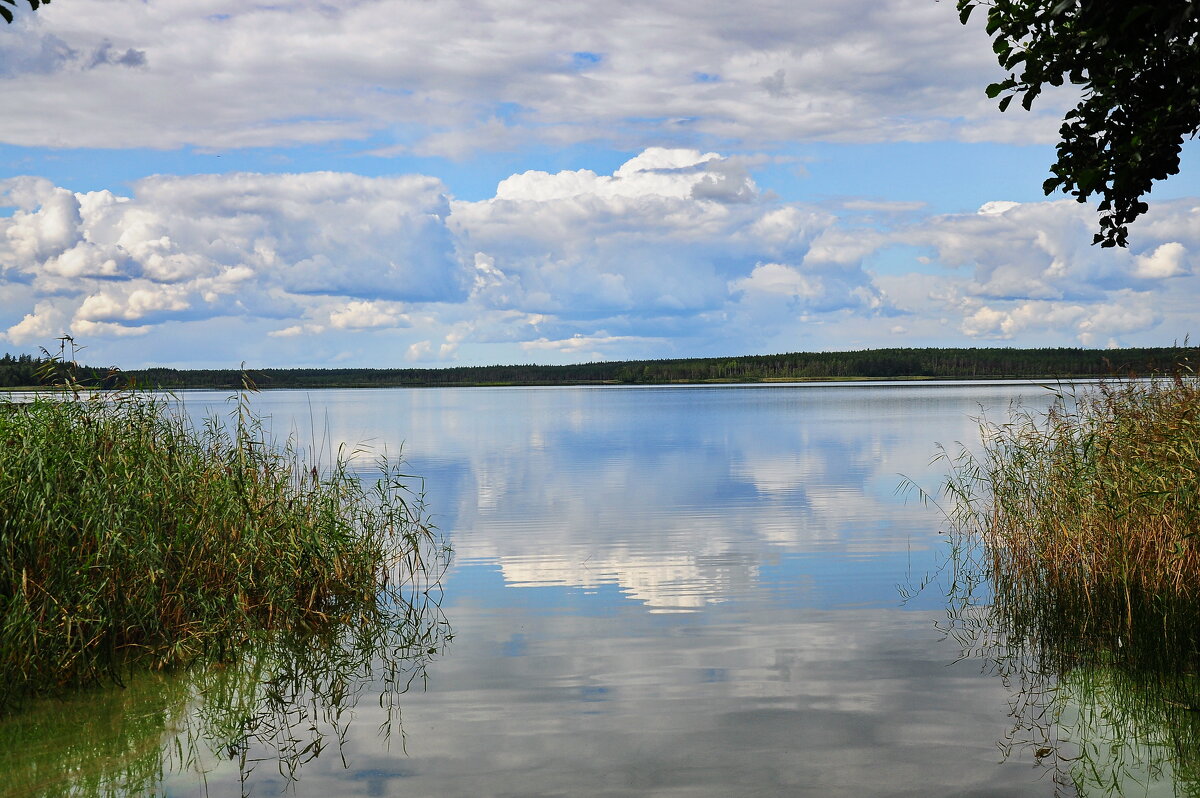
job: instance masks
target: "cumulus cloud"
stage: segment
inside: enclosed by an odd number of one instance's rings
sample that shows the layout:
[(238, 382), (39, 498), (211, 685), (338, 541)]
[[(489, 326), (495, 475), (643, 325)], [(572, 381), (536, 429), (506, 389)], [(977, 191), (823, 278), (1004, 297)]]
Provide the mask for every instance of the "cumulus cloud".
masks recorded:
[(809, 298), (820, 295), (821, 291), (820, 285), (794, 268), (776, 263), (769, 263), (756, 266), (750, 276), (731, 282), (733, 290), (759, 292), (801, 298)]
[(407, 326), (407, 319), (395, 303), (389, 303), (357, 300), (349, 302), (339, 309), (332, 311), (329, 315), (330, 326), (339, 329), (359, 329), (385, 327)]
[[(498, 185), (495, 196), (496, 200), (545, 202), (579, 197), (616, 198), (633, 198), (650, 196), (683, 199), (694, 197), (697, 187), (727, 179), (726, 161), (714, 152), (702, 154), (695, 150), (652, 147), (626, 162), (610, 176), (600, 176), (589, 170), (568, 171), (552, 174), (539, 171), (530, 171), (507, 178)], [(745, 192), (752, 197), (757, 189), (743, 170), (742, 179), (734, 194)]]
[(1187, 253), (1186, 249), (1180, 242), (1169, 242), (1161, 245), (1148, 254), (1140, 255), (1136, 258), (1136, 275), (1148, 279), (1159, 279), (1177, 276), (1189, 272), (1189, 267), (1185, 260)]
[(1152, 308), (1150, 297), (1130, 291), (1121, 291), (1114, 296), (1115, 301), (1086, 305), (1041, 301), (1026, 302), (998, 307), (980, 305), (963, 317), (961, 331), (972, 338), (1010, 340), (1025, 335), (1060, 336), (1064, 334), (1073, 335), (1077, 344), (1096, 347), (1107, 341), (1116, 341), (1127, 334), (1147, 331), (1162, 322), (1162, 316)]
[(1095, 213), (1091, 207), (1068, 201), (1025, 203), (998, 201), (986, 203), (977, 213), (931, 217), (889, 234), (887, 238), (930, 248), (943, 274), (885, 278), (878, 281), (899, 309), (927, 315), (929, 306), (940, 307), (967, 337), (1036, 345), (1051, 341), (1096, 346), (1116, 341), (1168, 344), (1189, 334), (1194, 313), (1187, 307), (1197, 288), (1187, 255), (1200, 241), (1200, 213), (1190, 200), (1155, 204), (1139, 227), (1139, 235), (1132, 251), (1107, 249), (1091, 246)]
[[(587, 172), (527, 172), (502, 181), (492, 201), (455, 204), (451, 222), (463, 248), (488, 267), (487, 281), (505, 284), (507, 305), (532, 312), (579, 313), (628, 311), (640, 314), (689, 312), (713, 307), (725, 300), (727, 278), (746, 273), (765, 255), (787, 255), (801, 259), (811, 238), (824, 219), (817, 213), (760, 202), (756, 185), (714, 153), (651, 148), (606, 177)], [(738, 182), (734, 191), (705, 191), (705, 187), (732, 180)]]
[(297, 175), (237, 174), (183, 178), (155, 177), (137, 182), (132, 197), (118, 197), (106, 191), (78, 194), (27, 177), (0, 182), (0, 197), (21, 209), (0, 223), (0, 272), (6, 282), (28, 284), (37, 295), (57, 297), (51, 305), (44, 301), (8, 328), (8, 338), (17, 344), (64, 329), (95, 335), (119, 335), (164, 321), (193, 321), (220, 316), (289, 317), (311, 310), (310, 329), (322, 324), (348, 330), (407, 325), (398, 303), (407, 300), (456, 300), (466, 293), (445, 222), (449, 209), (440, 182), (427, 177), (366, 178), (348, 174), (310, 173)]
[[(1060, 92), (1042, 99), (1034, 115), (999, 115), (979, 89), (998, 75), (986, 36), (977, 24), (962, 30), (952, 6), (919, 0), (855, 0), (788, 4), (751, 0), (736, 7), (671, 0), (652, 4), (611, 0), (598, 15), (595, 4), (576, 0), (548, 4), (517, 0), (369, 0), (341, 5), (312, 0), (282, 4), (249, 4), (232, 2), (128, 4), (115, 14), (106, 0), (78, 0), (67, 9), (51, 6), (0, 32), (7, 111), (0, 120), (0, 140), (13, 144), (118, 147), (249, 147), (370, 139), (374, 151), (458, 155), (533, 140), (561, 143), (597, 140), (628, 146), (630, 141), (764, 144), (814, 139), (856, 141), (955, 139), (1019, 141), (1053, 140), (1067, 96)], [(686, 30), (688, 35), (662, 37), (663, 30)]]
[(1018, 345), (1164, 344), (1191, 334), (1198, 279), (1191, 254), (1200, 248), (1200, 211), (1193, 200), (1154, 204), (1131, 252), (1090, 246), (1095, 211), (1073, 202), (990, 202), (972, 214), (928, 215), (909, 205), (874, 217), (871, 201), (841, 218), (817, 207), (783, 201), (759, 189), (742, 160), (696, 149), (650, 147), (609, 173), (524, 171), (500, 182), (493, 197), (480, 201), (449, 200), (439, 180), (418, 175), (375, 178), (327, 172), (274, 175), (239, 173), (143, 179), (125, 197), (106, 191), (75, 193), (38, 178), (0, 180), (0, 202), (16, 209), (0, 225), (0, 331), (12, 345), (38, 345), (68, 330), (112, 347), (111, 362), (122, 361), (120, 340), (162, 330), (204, 343), (226, 327), (228, 352), (255, 346), (272, 365), (411, 362), (553, 362), (876, 346), (941, 344), (961, 338)]
[[(487, 307), (542, 315), (557, 334), (544, 333), (526, 344), (526, 349), (584, 353), (593, 358), (618, 346), (653, 354), (651, 341), (700, 336), (714, 347), (737, 327), (736, 337), (774, 335), (781, 326), (795, 326), (799, 311), (879, 307), (879, 298), (857, 258), (813, 257), (813, 245), (834, 221), (833, 216), (803, 205), (781, 203), (761, 193), (741, 161), (698, 150), (650, 148), (606, 176), (584, 170), (558, 173), (528, 172), (503, 180), (491, 201), (454, 203), (450, 223), (464, 255), (472, 258), (477, 269), (475, 297)], [(762, 294), (778, 288), (783, 279), (789, 286), (767, 316)], [(706, 332), (709, 313), (724, 318), (724, 333)]]
[(71, 192), (60, 188), (49, 188), (46, 181), (40, 181), (35, 185), (29, 185), (29, 181), (19, 181), (14, 186), (17, 202), (28, 203), (30, 195), (37, 196), (38, 210), (20, 210), (15, 213), (5, 232), (8, 242), (15, 258), (29, 262), (59, 256), (76, 243), (82, 221), (77, 200)]
[(52, 301), (37, 302), (31, 312), (24, 314), (20, 321), (8, 328), (7, 333), (8, 339), (17, 345), (46, 342), (59, 335), (69, 321), (69, 314), (60, 304)]

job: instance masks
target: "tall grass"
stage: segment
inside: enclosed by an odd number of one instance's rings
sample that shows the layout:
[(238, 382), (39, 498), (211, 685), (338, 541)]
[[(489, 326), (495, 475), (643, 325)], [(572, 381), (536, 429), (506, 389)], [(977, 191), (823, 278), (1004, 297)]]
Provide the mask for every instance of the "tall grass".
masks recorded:
[(166, 400), (145, 394), (37, 398), (28, 404), (0, 403), (0, 713), (28, 694), (122, 677), (130, 666), (168, 667), (202, 656), (226, 658), (261, 631), (308, 630), (370, 614), (388, 586), (421, 574), (431, 535), (418, 497), (409, 492), (397, 463), (382, 458), (377, 482), (361, 483), (342, 456), (324, 470), (300, 462), (291, 447), (270, 444), (241, 397), (233, 424), (211, 421), (197, 429)]
[(1185, 370), (1171, 378), (1114, 381), (1060, 392), (1044, 414), (1017, 408), (1002, 422), (981, 421), (981, 446), (953, 454), (946, 483), (953, 566), (946, 631), (961, 643), (964, 654), (980, 658), (1013, 688), (1013, 734), (1001, 747), (1007, 757), (1015, 749), (1028, 750), (1039, 764), (1052, 766), (1065, 794), (1117, 794), (1158, 781), (1172, 782), (1176, 794), (1195, 794), (1200, 780), (1200, 509), (1200, 380)]
[(983, 453), (962, 452), (956, 458), (945, 488), (955, 499), (953, 514), (956, 527), (982, 541), (999, 601), (1013, 594), (1074, 602), (1114, 627), (1129, 630), (1141, 606), (1147, 609), (1200, 607), (1200, 380), (1180, 374), (1170, 379), (1113, 381), (1076, 394), (1060, 394), (1047, 414), (1019, 411), (1003, 423), (982, 423)]

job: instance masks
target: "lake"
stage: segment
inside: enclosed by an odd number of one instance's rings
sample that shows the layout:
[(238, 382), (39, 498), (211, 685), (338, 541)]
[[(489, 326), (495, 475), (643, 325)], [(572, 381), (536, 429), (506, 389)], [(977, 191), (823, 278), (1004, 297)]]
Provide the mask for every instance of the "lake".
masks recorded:
[[(425, 492), (427, 510), (454, 552), (440, 592), (440, 636), (402, 691), (384, 690), (369, 672), (351, 685), (352, 698), (304, 765), (281, 768), (261, 739), (244, 754), (172, 755), (210, 697), (194, 682), (175, 688), (166, 677), (55, 706), (68, 713), (112, 715), (85, 733), (110, 735), (143, 712), (138, 690), (151, 694), (163, 729), (152, 726), (140, 755), (162, 749), (161, 791), (167, 795), (438, 796), (1052, 795), (1071, 763), (1021, 724), (1021, 686), (946, 633), (949, 548), (938, 511), (899, 489), (903, 476), (934, 490), (946, 466), (931, 463), (938, 445), (977, 441), (976, 415), (1001, 418), (1018, 397), (1037, 408), (1049, 403), (1048, 389), (1030, 384), (925, 382), (674, 387), (394, 389), (262, 392), (250, 401), (278, 437), (290, 435), (326, 463), (340, 444), (402, 454)], [(98, 746), (68, 730), (45, 739), (24, 731), (31, 757)], [(196, 417), (232, 409), (220, 394), (187, 391), (181, 398)], [(1143, 778), (1171, 791), (1170, 769)], [(180, 708), (163, 710), (164, 694)], [(355, 463), (368, 474), (369, 456)]]

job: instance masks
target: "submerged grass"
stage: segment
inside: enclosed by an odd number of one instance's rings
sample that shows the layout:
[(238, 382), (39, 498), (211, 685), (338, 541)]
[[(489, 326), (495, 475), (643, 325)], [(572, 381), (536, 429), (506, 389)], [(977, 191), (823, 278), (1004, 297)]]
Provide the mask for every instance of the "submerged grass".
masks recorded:
[(28, 403), (0, 402), (0, 714), (26, 696), (99, 681), (121, 680), (130, 667), (166, 668), (204, 656), (224, 660), (261, 632), (310, 630), (371, 615), (390, 587), (423, 574), (431, 533), (423, 519), (420, 498), (409, 491), (397, 462), (381, 458), (376, 482), (360, 481), (341, 454), (325, 469), (302, 463), (290, 445), (280, 448), (268, 442), (241, 394), (231, 425), (213, 419), (198, 429), (168, 400), (141, 393), (82, 397), (39, 397)]

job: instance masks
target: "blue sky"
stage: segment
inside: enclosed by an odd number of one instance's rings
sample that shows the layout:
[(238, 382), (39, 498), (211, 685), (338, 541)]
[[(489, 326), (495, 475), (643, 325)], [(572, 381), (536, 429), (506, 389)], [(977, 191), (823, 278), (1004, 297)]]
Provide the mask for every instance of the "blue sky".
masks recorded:
[(274, 4), (210, 0), (74, 0), (26, 13), (0, 31), (0, 75), (7, 106), (0, 124), (0, 351), (34, 351), (67, 331), (87, 345), (90, 363), (196, 366), (440, 365), (666, 357), (900, 346), (1067, 346), (1166, 345), (1192, 334), (1200, 285), (1200, 158), (1190, 142), (1181, 173), (1154, 191), (1151, 212), (1131, 229), (1131, 247), (1117, 252), (1089, 246), (1097, 216), (1091, 207), (1041, 194), (1062, 114), (1073, 102), (1070, 87), (1041, 97), (1033, 112), (998, 112), (982, 89), (1000, 76), (980, 19), (961, 27), (951, 3), (928, 0), (848, 0), (844, 2), (633, 2), (537, 4), (523, 0), (368, 0)]

